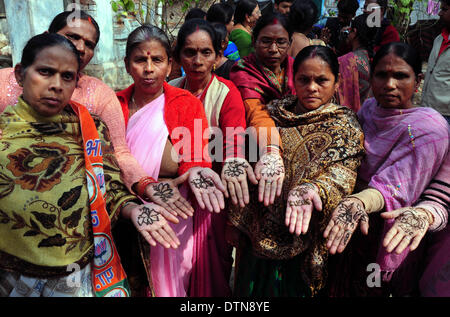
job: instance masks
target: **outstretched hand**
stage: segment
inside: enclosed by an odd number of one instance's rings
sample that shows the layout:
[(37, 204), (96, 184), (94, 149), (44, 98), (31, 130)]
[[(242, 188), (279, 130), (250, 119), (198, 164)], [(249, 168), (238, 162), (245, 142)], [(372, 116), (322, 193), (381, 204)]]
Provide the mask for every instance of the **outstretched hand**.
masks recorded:
[(149, 203), (142, 205), (133, 205), (130, 214), (133, 224), (151, 246), (155, 246), (159, 243), (166, 248), (172, 248), (176, 249), (180, 244), (180, 242), (176, 235), (168, 223), (165, 217), (172, 218), (172, 222), (174, 217), (160, 206), (153, 203)]
[(419, 245), (422, 239), (425, 235), (433, 218), (425, 209), (419, 208), (408, 207), (406, 208), (402, 208), (388, 212), (381, 213), (381, 216), (386, 219), (395, 219), (394, 224), (386, 234), (383, 241), (383, 246), (387, 248), (387, 252), (393, 252), (394, 250), (398, 254), (402, 253), (409, 245), (411, 251), (415, 250)]
[(314, 185), (310, 184), (303, 184), (296, 187), (289, 192), (287, 202), (288, 205), (286, 211), (285, 223), (289, 228), (290, 233), (295, 233), (298, 237), (301, 233), (305, 235), (308, 229), (313, 209), (320, 211), (322, 210), (322, 201)]
[(231, 197), (233, 204), (237, 205), (238, 203), (242, 207), (249, 203), (250, 199), (247, 181), (247, 176), (252, 183), (256, 185), (258, 182), (252, 168), (248, 162), (243, 158), (233, 158), (225, 161), (224, 165), (222, 169), (221, 177), (224, 187), (228, 190), (224, 192), (226, 197)]
[(210, 212), (214, 212), (218, 213), (225, 208), (224, 195), (226, 188), (224, 187), (219, 175), (209, 168), (194, 167), (189, 170), (189, 182), (191, 189), (195, 196), (199, 205), (202, 209), (206, 207)]
[(330, 221), (324, 232), (324, 238), (328, 238), (326, 246), (331, 254), (342, 253), (347, 245), (351, 237), (359, 224), (363, 234), (367, 235), (369, 227), (368, 219), (368, 215), (364, 208), (362, 201), (356, 198), (351, 197), (343, 199), (334, 210)]
[(259, 182), (258, 191), (258, 198), (260, 202), (264, 201), (264, 205), (267, 206), (274, 203), (275, 197), (281, 195), (283, 183), (285, 175), (285, 170), (283, 160), (281, 156), (278, 152), (267, 152), (262, 155), (260, 159), (255, 166), (255, 172), (256, 178)]
[(149, 184), (146, 188), (146, 194), (152, 201), (161, 206), (175, 216), (179, 216), (185, 219), (193, 215), (194, 209), (185, 198), (181, 194), (178, 189), (178, 186), (185, 182), (189, 177), (189, 172), (187, 172), (175, 179), (161, 179), (156, 183)]

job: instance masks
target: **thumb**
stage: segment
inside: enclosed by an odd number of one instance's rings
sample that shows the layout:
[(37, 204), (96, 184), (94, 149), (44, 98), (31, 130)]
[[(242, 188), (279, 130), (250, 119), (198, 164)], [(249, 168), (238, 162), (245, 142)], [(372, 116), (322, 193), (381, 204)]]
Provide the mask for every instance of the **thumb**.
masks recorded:
[(384, 212), (380, 214), (382, 218), (387, 219), (392, 219), (396, 218), (401, 215), (404, 211), (404, 209), (402, 208), (399, 209), (387, 212)]
[(312, 200), (315, 210), (320, 211), (322, 211), (322, 202), (320, 197), (315, 191), (312, 198)]
[(252, 167), (251, 167), (249, 163), (249, 167), (246, 169), (249, 180), (255, 185), (258, 184), (258, 180), (254, 172)]
[(180, 176), (173, 181), (174, 185), (179, 185), (183, 183), (187, 180), (189, 176), (189, 172), (186, 172)]
[(368, 220), (364, 218), (360, 222), (360, 228), (361, 232), (365, 235), (368, 235), (369, 225), (369, 224)]

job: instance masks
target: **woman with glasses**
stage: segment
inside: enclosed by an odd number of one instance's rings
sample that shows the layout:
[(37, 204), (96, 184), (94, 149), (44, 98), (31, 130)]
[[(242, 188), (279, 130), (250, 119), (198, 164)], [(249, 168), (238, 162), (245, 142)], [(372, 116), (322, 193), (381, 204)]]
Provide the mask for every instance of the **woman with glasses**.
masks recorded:
[(229, 40), (235, 43), (238, 48), (239, 54), (241, 58), (247, 56), (252, 53), (254, 49), (252, 45), (252, 31), (256, 23), (261, 16), (261, 13), (259, 9), (258, 2), (255, 0), (240, 0), (236, 7), (234, 16), (235, 20), (235, 25), (230, 33)]
[[(283, 96), (281, 100), (274, 100), (267, 105), (267, 109), (279, 129), (283, 145), (283, 157), (286, 170), (286, 178), (283, 185), (281, 197), (278, 197), (273, 205), (265, 206), (252, 195), (250, 203), (243, 208), (233, 208), (230, 214), (230, 221), (243, 233), (240, 238), (236, 254), (235, 296), (268, 297), (276, 296), (303, 297), (317, 296), (322, 293), (326, 279), (328, 254), (323, 237), (323, 225), (329, 221), (331, 212), (341, 199), (352, 192), (356, 181), (356, 171), (364, 154), (363, 135), (355, 114), (349, 109), (332, 103), (331, 100), (338, 87), (339, 65), (336, 56), (330, 48), (319, 46), (309, 46), (298, 53), (293, 66), (293, 73), (296, 95)], [(255, 187), (251, 185), (250, 192), (256, 191)]]
[[(274, 122), (267, 111), (266, 106), (269, 102), (275, 99), (281, 99), (284, 95), (295, 94), (293, 75), (293, 59), (287, 53), (290, 43), (291, 34), (287, 26), (287, 19), (279, 13), (275, 13), (261, 17), (253, 31), (253, 44), (256, 52), (238, 61), (232, 68), (230, 74), (230, 79), (238, 88), (242, 96), (246, 110), (247, 125), (252, 128), (251, 138), (257, 141), (260, 155), (259, 160), (255, 167), (255, 172), (259, 182), (259, 201), (264, 201), (265, 205), (273, 204), (276, 196), (280, 195), (284, 177), (284, 167), (281, 155), (281, 141)], [(259, 159), (250, 157), (249, 161), (256, 161)], [(252, 143), (249, 148), (254, 148)]]

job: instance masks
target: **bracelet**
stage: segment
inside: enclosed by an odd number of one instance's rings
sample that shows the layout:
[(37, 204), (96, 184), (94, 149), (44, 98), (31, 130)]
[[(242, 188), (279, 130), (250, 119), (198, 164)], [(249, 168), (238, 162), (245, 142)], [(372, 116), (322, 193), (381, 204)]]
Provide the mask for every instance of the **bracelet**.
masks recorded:
[(153, 183), (157, 183), (157, 181), (153, 179), (153, 178), (149, 176), (145, 176), (140, 179), (137, 186), (137, 193), (140, 197), (144, 198), (146, 197), (145, 192), (146, 186)]
[(275, 150), (280, 153), (281, 151), (281, 150), (280, 146), (273, 144), (271, 144), (266, 146), (266, 153), (269, 153)]

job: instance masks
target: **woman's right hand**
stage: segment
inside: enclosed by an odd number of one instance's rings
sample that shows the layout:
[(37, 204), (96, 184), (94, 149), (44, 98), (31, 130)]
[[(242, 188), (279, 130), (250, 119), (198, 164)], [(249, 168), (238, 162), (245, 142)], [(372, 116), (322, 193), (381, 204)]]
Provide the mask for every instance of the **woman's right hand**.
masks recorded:
[(130, 215), (132, 221), (137, 230), (140, 232), (145, 239), (151, 246), (155, 246), (159, 243), (166, 248), (172, 248), (176, 249), (181, 243), (163, 215), (167, 212), (159, 205), (152, 203), (147, 203), (142, 205), (133, 204), (125, 207), (131, 208)]
[(270, 151), (272, 152), (267, 152), (261, 156), (260, 160), (257, 163), (254, 170), (256, 177), (259, 182), (258, 189), (259, 195), (258, 197), (260, 202), (264, 201), (264, 205), (267, 206), (274, 203), (275, 197), (281, 195), (285, 172), (283, 160), (279, 152), (277, 151)]
[(362, 201), (356, 198), (351, 197), (343, 199), (334, 210), (330, 221), (324, 232), (324, 238), (328, 238), (326, 246), (331, 254), (342, 253), (347, 245), (351, 237), (359, 224), (363, 234), (367, 235), (369, 227), (368, 219), (368, 215), (364, 208)]
[(219, 175), (210, 168), (194, 167), (189, 170), (189, 181), (191, 189), (195, 196), (199, 205), (201, 209), (207, 208), (210, 212), (214, 212), (218, 213), (225, 208), (224, 194), (226, 190)]
[(181, 194), (178, 189), (178, 186), (185, 182), (189, 177), (189, 172), (187, 172), (175, 179), (161, 179), (156, 183), (149, 184), (146, 188), (146, 194), (152, 201), (161, 206), (175, 216), (179, 216), (185, 219), (193, 216), (194, 209), (189, 203)]

